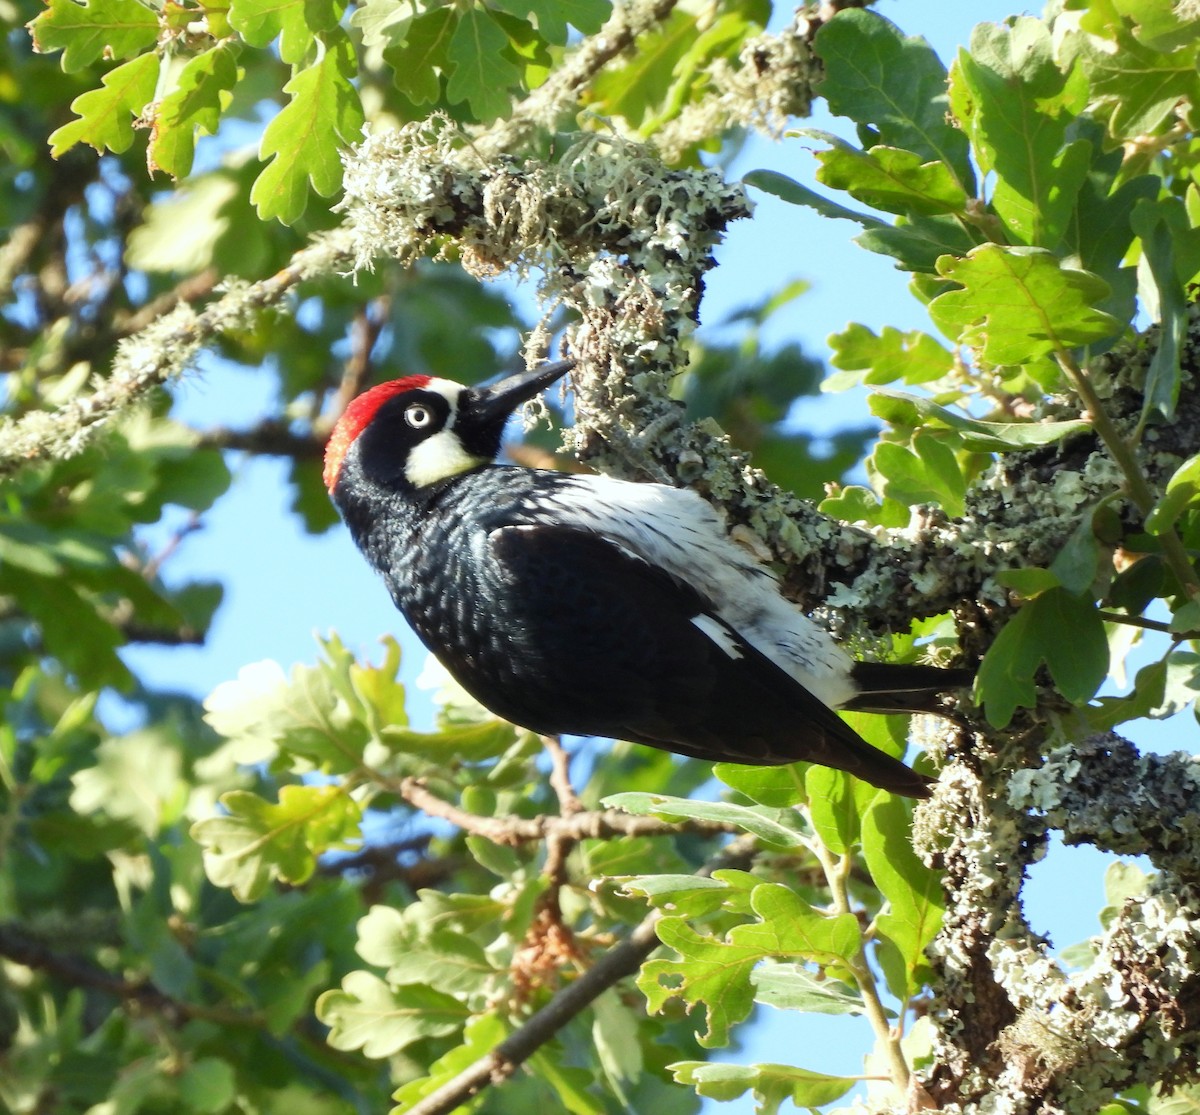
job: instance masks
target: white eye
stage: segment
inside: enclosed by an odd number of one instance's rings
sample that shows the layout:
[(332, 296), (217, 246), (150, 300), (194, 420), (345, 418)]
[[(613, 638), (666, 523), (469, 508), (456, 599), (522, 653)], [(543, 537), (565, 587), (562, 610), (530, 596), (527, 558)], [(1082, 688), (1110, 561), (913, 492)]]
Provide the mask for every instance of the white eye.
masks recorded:
[(415, 403), (409, 405), (404, 412), (404, 417), (408, 425), (415, 429), (421, 429), (430, 426), (434, 420), (433, 414), (425, 404)]

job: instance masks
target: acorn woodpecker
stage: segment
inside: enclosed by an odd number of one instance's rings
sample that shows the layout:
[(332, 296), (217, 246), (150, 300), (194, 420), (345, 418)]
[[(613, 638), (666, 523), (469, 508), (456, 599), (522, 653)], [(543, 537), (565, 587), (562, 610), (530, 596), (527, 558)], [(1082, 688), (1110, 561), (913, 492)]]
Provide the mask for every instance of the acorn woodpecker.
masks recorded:
[(502, 718), (539, 733), (618, 738), (712, 761), (773, 766), (803, 759), (847, 771), (878, 787), (913, 797), (928, 796), (927, 779), (863, 741), (833, 710), (840, 707), (877, 711), (910, 710), (936, 693), (968, 682), (968, 671), (853, 661), (819, 626), (780, 594), (772, 573), (729, 537), (716, 510), (693, 490), (495, 464), (507, 418), (574, 366), (566, 359), (485, 387), (469, 387), (444, 379), (413, 375), (374, 387), (352, 401), (338, 422), (327, 445), (323, 478), (355, 541), (420, 639), (474, 698)]

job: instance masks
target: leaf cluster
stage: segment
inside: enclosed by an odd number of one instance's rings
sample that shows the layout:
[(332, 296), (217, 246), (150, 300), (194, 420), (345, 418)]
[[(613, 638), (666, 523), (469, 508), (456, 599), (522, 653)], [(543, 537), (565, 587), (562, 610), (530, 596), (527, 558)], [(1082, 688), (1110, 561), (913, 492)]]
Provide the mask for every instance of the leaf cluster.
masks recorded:
[[(852, 325), (830, 338), (835, 369), (828, 390), (863, 383), (876, 388), (870, 406), (886, 427), (866, 465), (873, 489), (846, 488), (822, 504), (832, 514), (881, 526), (903, 527), (914, 504), (936, 504), (952, 519), (969, 513), (973, 484), (998, 456), (1049, 450), (1068, 462), (1090, 438), (1102, 444), (1120, 469), (1114, 485), (1081, 507), (1060, 510), (1061, 552), (1049, 568), (1005, 571), (998, 581), (1027, 603), (986, 651), (977, 689), (992, 724), (1003, 728), (1018, 707), (1034, 706), (1043, 664), (1059, 692), (1073, 704), (1087, 704), (1109, 672), (1111, 654), (1129, 649), (1114, 623), (1138, 623), (1153, 599), (1166, 600), (1171, 634), (1194, 631), (1191, 598), (1196, 587), (1193, 458), (1184, 459), (1161, 495), (1149, 487), (1138, 449), (1148, 428), (1174, 420), (1184, 373), (1179, 359), (1189, 316), (1189, 288), (1200, 270), (1200, 189), (1187, 136), (1195, 122), (1197, 49), (1191, 17), (1155, 4), (1069, 6), (1046, 21), (1028, 16), (978, 27), (947, 73), (928, 45), (870, 12), (846, 11), (820, 30), (815, 43), (827, 74), (820, 88), (832, 111), (853, 121), (861, 145), (806, 128), (799, 134), (820, 140), (818, 182), (868, 209), (855, 209), (769, 170), (748, 175), (750, 184), (861, 227), (856, 243), (894, 259), (942, 336)], [(1132, 345), (1138, 312), (1149, 313), (1158, 326), (1138, 384), (1145, 404), (1131, 415), (1114, 412), (1101, 367), (1115, 344)], [(1166, 657), (1144, 675), (1132, 697), (1095, 706), (1094, 725), (1109, 726), (1162, 705)], [(1123, 520), (1115, 503), (1128, 491), (1136, 508)]]

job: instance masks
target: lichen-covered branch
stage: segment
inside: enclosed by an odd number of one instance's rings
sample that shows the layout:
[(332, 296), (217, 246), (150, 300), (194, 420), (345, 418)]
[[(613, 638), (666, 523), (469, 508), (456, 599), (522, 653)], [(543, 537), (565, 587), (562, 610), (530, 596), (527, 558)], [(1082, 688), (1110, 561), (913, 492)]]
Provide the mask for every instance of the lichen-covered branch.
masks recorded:
[[(710, 171), (672, 169), (647, 149), (615, 139), (582, 138), (555, 163), (485, 157), (446, 121), (436, 119), (368, 139), (348, 161), (346, 205), (360, 267), (382, 253), (408, 263), (438, 245), (480, 276), (542, 268), (541, 295), (549, 305), (566, 305), (579, 317), (565, 335), (575, 358), (576, 423), (567, 440), (578, 456), (607, 473), (695, 487), (725, 512), (733, 535), (781, 564), (787, 590), (806, 608), (828, 607), (824, 620), (843, 637), (906, 628), (913, 618), (968, 606), (974, 615), (1008, 611), (1008, 594), (994, 579), (995, 572), (1015, 566), (1050, 565), (1088, 507), (1121, 491), (1126, 477), (1104, 448), (1087, 434), (1060, 448), (1013, 455), (1000, 461), (969, 495), (965, 514), (953, 522), (938, 508), (918, 508), (909, 527), (877, 536), (821, 515), (813, 506), (773, 487), (711, 422), (690, 423), (668, 388), (684, 359), (683, 343), (694, 328), (705, 273), (727, 224), (748, 212), (740, 188)], [(1161, 484), (1182, 459), (1161, 443), (1144, 447), (1140, 461), (1149, 482)], [(1133, 428), (1141, 412), (1135, 392), (1113, 389), (1106, 400), (1114, 422)], [(1098, 372), (1136, 364), (1134, 347), (1100, 364)], [(528, 356), (543, 356), (547, 338), (535, 333)]]
[(790, 120), (809, 116), (814, 95), (813, 86), (821, 78), (821, 64), (810, 48), (813, 36), (832, 11), (817, 17), (805, 8), (799, 8), (790, 25), (776, 33), (768, 32), (745, 41), (735, 65), (721, 58), (710, 65), (707, 76), (711, 86), (710, 95), (691, 102), (652, 136), (656, 147), (669, 162), (676, 162), (690, 146), (737, 127), (753, 129), (773, 138), (780, 139)]
[(1039, 813), (1048, 826), (1061, 832), (1066, 845), (1091, 844), (1102, 850), (1130, 856), (1146, 855), (1158, 870), (1167, 871), (1189, 883), (1200, 884), (1200, 757), (1185, 753), (1140, 755), (1132, 744), (1113, 732), (1053, 750), (1039, 768), (1016, 772), (1009, 786), (1009, 800), (1017, 807)]
[(199, 313), (184, 302), (120, 345), (109, 376), (98, 382), (91, 393), (72, 400), (53, 411), (35, 411), (0, 423), (0, 476), (9, 475), (27, 464), (76, 455), (108, 421), (143, 399), (147, 392), (182, 373), (206, 343), (219, 333), (246, 323), (253, 312), (275, 303), (305, 278), (343, 268), (349, 260), (347, 238), (343, 232), (325, 237), (294, 256), (291, 263), (271, 277), (252, 284), (229, 284), (226, 293)]

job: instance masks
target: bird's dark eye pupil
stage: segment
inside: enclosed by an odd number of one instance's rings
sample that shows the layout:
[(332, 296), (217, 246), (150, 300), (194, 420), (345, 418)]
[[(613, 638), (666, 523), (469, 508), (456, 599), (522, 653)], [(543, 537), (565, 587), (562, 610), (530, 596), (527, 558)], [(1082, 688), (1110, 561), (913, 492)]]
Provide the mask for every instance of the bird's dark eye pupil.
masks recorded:
[(415, 428), (422, 428), (430, 424), (432, 419), (429, 410), (424, 406), (420, 404), (415, 404), (408, 407), (405, 412), (405, 418), (409, 425)]

